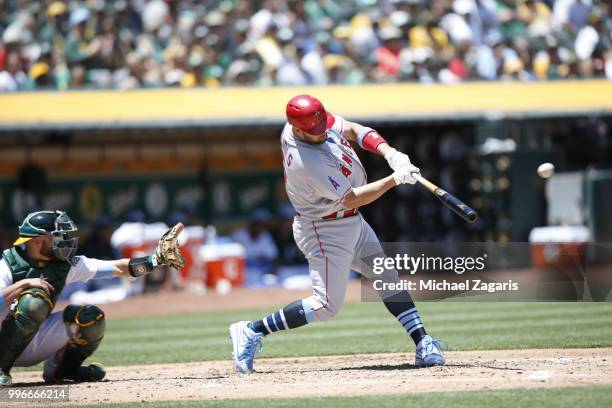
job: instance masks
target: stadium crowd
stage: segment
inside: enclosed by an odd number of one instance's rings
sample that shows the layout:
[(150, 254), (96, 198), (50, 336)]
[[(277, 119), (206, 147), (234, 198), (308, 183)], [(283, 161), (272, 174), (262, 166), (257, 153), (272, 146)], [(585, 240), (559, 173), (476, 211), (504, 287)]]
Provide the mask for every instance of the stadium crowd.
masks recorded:
[(404, 81), (455, 83), (470, 80), (533, 80), (606, 77), (612, 80), (612, 16), (609, 2), (602, 0), (313, 0), (298, 1), (286, 0), (218, 0), (204, 1), (180, 0), (73, 0), (63, 1), (0, 0), (0, 92), (40, 89), (116, 88), (127, 89), (143, 87), (245, 85), (265, 86), (282, 85), (382, 83)]

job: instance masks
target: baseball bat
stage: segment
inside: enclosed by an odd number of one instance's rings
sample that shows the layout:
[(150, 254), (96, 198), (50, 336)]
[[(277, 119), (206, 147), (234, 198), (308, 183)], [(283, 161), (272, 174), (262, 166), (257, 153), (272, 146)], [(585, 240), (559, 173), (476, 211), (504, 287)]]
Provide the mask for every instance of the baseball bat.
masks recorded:
[(419, 183), (424, 186), (432, 193), (437, 196), (439, 200), (463, 219), (471, 224), (476, 221), (478, 217), (476, 211), (464, 203), (453, 195), (442, 189), (420, 175), (416, 175), (416, 178)]

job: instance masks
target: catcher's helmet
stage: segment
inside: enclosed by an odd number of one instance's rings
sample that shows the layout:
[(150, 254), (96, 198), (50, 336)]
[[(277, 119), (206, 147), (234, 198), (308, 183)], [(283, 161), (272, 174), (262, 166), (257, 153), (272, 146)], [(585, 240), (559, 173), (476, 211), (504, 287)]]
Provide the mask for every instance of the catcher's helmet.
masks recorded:
[(78, 239), (75, 235), (78, 230), (75, 224), (65, 212), (59, 211), (39, 211), (28, 214), (22, 223), (19, 227), (19, 237), (12, 245), (20, 245), (27, 242), (33, 238), (39, 236), (48, 235), (52, 236), (53, 252), (58, 259), (71, 262), (76, 252), (78, 243)]
[(316, 98), (309, 95), (302, 94), (291, 98), (287, 104), (286, 109), (286, 114), (288, 123), (310, 134), (318, 135), (323, 133), (333, 125), (334, 121), (333, 115), (327, 112), (321, 102)]

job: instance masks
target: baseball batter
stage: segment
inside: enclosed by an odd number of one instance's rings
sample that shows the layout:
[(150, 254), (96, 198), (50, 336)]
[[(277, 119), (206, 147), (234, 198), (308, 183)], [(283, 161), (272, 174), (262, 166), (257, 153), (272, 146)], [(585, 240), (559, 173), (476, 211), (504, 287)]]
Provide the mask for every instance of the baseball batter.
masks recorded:
[[(320, 100), (308, 95), (298, 95), (291, 99), (286, 106), (287, 122), (282, 132), (281, 139), (287, 194), (296, 211), (293, 227), (295, 241), (308, 260), (313, 289), (313, 294), (308, 298), (296, 301), (258, 321), (243, 321), (232, 324), (229, 329), (236, 369), (243, 374), (252, 373), (254, 355), (261, 349), (262, 339), (273, 332), (296, 328), (314, 322), (325, 321), (335, 316), (343, 305), (350, 269), (356, 270), (366, 277), (371, 277), (371, 270), (362, 260), (369, 256), (384, 253), (373, 230), (358, 212), (358, 208), (373, 202), (394, 186), (401, 184), (415, 184), (419, 169), (412, 164), (407, 156), (393, 148), (376, 131), (327, 112)], [(384, 304), (406, 330), (416, 345), (416, 366), (423, 367), (446, 364), (438, 342), (427, 334), (413, 301), (407, 291), (381, 292)], [(356, 142), (362, 149), (385, 157), (394, 173), (380, 180), (368, 183), (365, 169), (349, 142)], [(393, 270), (392, 279), (397, 280), (397, 272)]]
[(62, 289), (69, 283), (113, 276), (134, 277), (142, 276), (163, 265), (181, 267), (183, 263), (177, 240), (183, 226), (179, 223), (162, 237), (154, 254), (146, 257), (106, 261), (76, 256), (78, 240), (75, 235), (77, 227), (64, 211), (38, 211), (28, 215), (19, 228), (19, 238), (14, 242), (14, 246), (2, 252), (0, 263), (0, 372), (0, 386), (10, 386), (13, 382), (9, 371), (15, 366), (31, 366), (44, 361), (43, 379), (47, 382), (53, 383), (67, 380), (77, 382), (102, 380), (106, 373), (102, 364), (94, 363), (87, 366), (81, 365), (97, 348), (103, 339), (105, 328), (105, 313), (95, 305), (69, 305), (62, 311), (51, 313)]

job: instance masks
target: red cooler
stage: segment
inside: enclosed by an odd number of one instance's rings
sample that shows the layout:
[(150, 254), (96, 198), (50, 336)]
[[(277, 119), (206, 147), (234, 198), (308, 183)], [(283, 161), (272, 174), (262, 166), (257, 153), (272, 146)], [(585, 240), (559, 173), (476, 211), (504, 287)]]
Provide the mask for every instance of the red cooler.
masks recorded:
[(244, 278), (246, 265), (245, 258), (245, 251), (243, 245), (236, 243), (226, 243), (222, 244), (215, 244), (203, 245), (200, 249), (198, 255), (206, 273), (205, 281), (207, 286), (214, 288), (220, 279), (226, 279), (234, 286), (242, 286), (244, 282)]
[(573, 267), (582, 263), (590, 236), (588, 228), (584, 226), (551, 226), (534, 228), (530, 233), (529, 239), (531, 246), (532, 266), (538, 268), (554, 268)]

